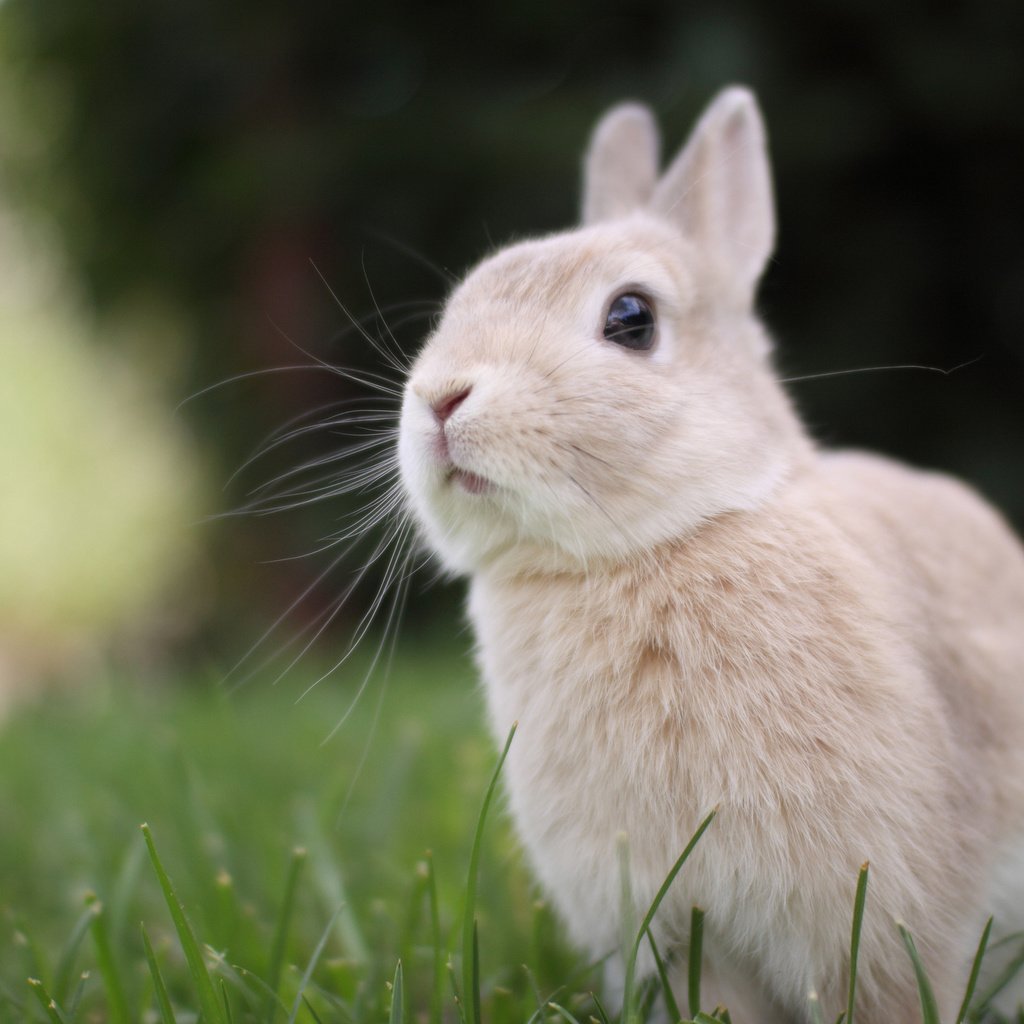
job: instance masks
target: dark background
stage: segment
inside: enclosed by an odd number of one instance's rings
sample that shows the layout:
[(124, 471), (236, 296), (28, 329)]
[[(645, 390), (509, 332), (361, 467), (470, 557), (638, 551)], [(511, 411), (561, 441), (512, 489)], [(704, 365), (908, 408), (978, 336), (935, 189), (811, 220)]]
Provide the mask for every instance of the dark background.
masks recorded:
[[(579, 158), (594, 120), (612, 103), (631, 97), (651, 103), (672, 153), (701, 109), (721, 86), (740, 81), (756, 89), (767, 120), (777, 184), (779, 247), (761, 290), (760, 307), (778, 342), (784, 377), (910, 363), (954, 372), (895, 370), (834, 376), (793, 385), (813, 431), (825, 442), (867, 446), (966, 476), (1024, 525), (1024, 40), (1020, 4), (995, 0), (931, 6), (853, 0), (816, 3), (529, 3), (450, 5), (119, 0), (95, 6), (71, 0), (8, 0), (0, 8), (3, 57), (18, 82), (21, 113), (41, 142), (10, 148), (1, 171), (8, 191), (55, 225), (99, 318), (155, 295), (186, 323), (187, 353), (167, 387), (174, 402), (242, 373), (321, 359), (358, 368), (381, 365), (370, 346), (353, 332), (312, 263), (347, 307), (362, 316), (379, 303), (406, 349), (414, 350), (429, 321), (403, 324), (415, 300), (441, 301), (447, 269), (458, 274), (499, 242), (572, 224), (577, 211)], [(314, 549), (348, 509), (336, 503), (276, 516), (230, 518), (210, 526), (208, 549), (215, 591), (205, 644), (232, 646), (259, 632), (328, 564), (324, 554), (261, 568), (259, 562)], [(270, 428), (354, 391), (337, 376), (311, 372), (271, 374), (216, 388), (182, 407), (214, 476), (226, 481)], [(242, 474), (226, 489), (225, 508), (245, 504), (248, 486), (337, 442), (325, 431)], [(451, 614), (455, 596), (412, 603), (410, 629)], [(297, 613), (301, 621), (339, 590), (346, 568), (340, 567)], [(339, 624), (348, 629), (371, 587), (361, 589)]]

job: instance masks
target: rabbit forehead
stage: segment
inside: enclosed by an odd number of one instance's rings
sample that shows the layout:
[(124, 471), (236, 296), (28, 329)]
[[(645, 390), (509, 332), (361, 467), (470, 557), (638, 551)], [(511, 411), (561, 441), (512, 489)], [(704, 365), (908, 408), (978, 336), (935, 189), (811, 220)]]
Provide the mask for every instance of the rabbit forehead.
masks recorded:
[(595, 328), (591, 323), (617, 289), (632, 288), (647, 291), (655, 298), (678, 306), (688, 305), (694, 293), (693, 279), (687, 268), (687, 244), (677, 232), (649, 218), (638, 216), (609, 225), (599, 225), (514, 245), (479, 264), (451, 296), (442, 325), (494, 319), (504, 322), (511, 317), (525, 320), (524, 325), (534, 330), (549, 324)]

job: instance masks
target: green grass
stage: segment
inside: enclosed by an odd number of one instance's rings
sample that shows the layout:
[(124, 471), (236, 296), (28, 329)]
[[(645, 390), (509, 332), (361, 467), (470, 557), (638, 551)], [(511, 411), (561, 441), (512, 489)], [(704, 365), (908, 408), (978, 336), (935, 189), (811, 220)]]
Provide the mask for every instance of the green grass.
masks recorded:
[[(0, 731), (0, 1021), (37, 1022), (203, 1022), (450, 1024), (610, 1024), (599, 998), (599, 970), (569, 950), (527, 875), (505, 816), (488, 805), (500, 756), (482, 729), (483, 711), (468, 661), (445, 652), (397, 661), (387, 686), (375, 680), (338, 733), (325, 742), (363, 678), (356, 665), (296, 701), (314, 669), (276, 685), (255, 681), (231, 695), (212, 678), (141, 687), (126, 679), (70, 694), (54, 694), (18, 712)], [(625, 1016), (633, 1024), (647, 1017), (660, 983), (673, 1016), (712, 1021), (697, 992), (665, 993), (668, 971), (647, 927), (672, 876), (647, 915), (623, 941), (631, 964), (643, 942), (652, 946), (659, 975), (643, 984), (629, 976)], [(851, 879), (852, 959), (855, 963), (867, 883)], [(699, 978), (697, 940), (686, 973)], [(699, 936), (704, 915), (695, 909), (691, 928)], [(930, 997), (922, 970), (923, 1005)]]
[[(28, 1020), (77, 1019), (190, 1021), (201, 1007), (206, 1021), (382, 1021), (395, 1014), (395, 978), (402, 978), (398, 1010), (410, 1021), (452, 1016), (448, 956), (458, 966), (473, 829), (496, 758), (468, 661), (447, 655), (396, 664), (386, 690), (375, 680), (342, 729), (324, 743), (362, 679), (356, 666), (296, 702), (311, 674), (273, 686), (255, 681), (230, 697), (213, 677), (182, 685), (136, 687), (128, 680), (46, 700), (17, 712), (0, 736), (0, 1020)], [(581, 965), (560, 943), (548, 910), (539, 903), (502, 814), (492, 812), (480, 836), (477, 901), (482, 1014), (488, 1021), (523, 1020), (570, 977)], [(184, 912), (176, 921), (147, 848), (148, 838)], [(577, 980), (581, 992), (597, 983), (593, 973)], [(196, 983), (204, 967), (210, 984)]]

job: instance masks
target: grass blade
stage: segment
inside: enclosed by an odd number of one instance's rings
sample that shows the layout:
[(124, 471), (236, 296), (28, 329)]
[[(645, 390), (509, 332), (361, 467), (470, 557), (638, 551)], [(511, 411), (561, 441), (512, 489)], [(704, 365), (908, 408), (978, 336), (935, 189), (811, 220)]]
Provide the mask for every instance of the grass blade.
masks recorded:
[(661, 957), (652, 932), (648, 931), (647, 936), (655, 962), (658, 975), (661, 983), (665, 1006), (670, 1022), (674, 1023), (683, 1019), (673, 993), (664, 962)]
[(923, 1024), (940, 1024), (938, 1010), (933, 991), (911, 934), (903, 923), (897, 921), (897, 926), (913, 965), (917, 980), (922, 1012)]
[(29, 978), (27, 983), (31, 987), (51, 1024), (68, 1024), (65, 1016), (40, 980), (35, 978)]
[(466, 1013), (463, 999), (460, 994), (456, 977), (455, 967), (451, 959), (448, 959), (446, 966), (460, 1024), (466, 1024)]
[[(679, 872), (691, 854), (693, 850), (717, 814), (717, 807), (705, 817), (668, 873), (652, 902), (638, 930), (626, 963), (623, 1012), (625, 1016), (630, 1008), (633, 994), (636, 959), (643, 936), (648, 930), (663, 900)], [(628, 1016), (623, 1018), (629, 1023)]]
[(854, 904), (854, 910), (851, 929), (851, 937), (847, 1010), (845, 1020), (847, 1024), (854, 1024), (854, 1013), (857, 966), (862, 925), (865, 908), (867, 886), (869, 870), (869, 865), (866, 861), (861, 867), (859, 872)]
[(595, 993), (591, 993), (591, 997), (598, 1015), (599, 1024), (610, 1024), (610, 1019), (608, 1014), (600, 999)]
[(287, 1024), (294, 1024), (303, 999), (304, 992), (309, 983), (315, 968), (320, 959), (341, 908), (338, 908), (332, 915), (317, 944), (300, 981), (289, 1018)]
[(553, 1002), (548, 1002), (547, 1006), (554, 1011), (566, 1021), (570, 1024), (580, 1024), (577, 1018), (568, 1010), (560, 1004)]
[(977, 983), (983, 958), (986, 951), (994, 919), (990, 916), (983, 930), (972, 965), (966, 990), (959, 1010), (955, 1020), (957, 1024), (962, 1024), (966, 1020)]
[(46, 967), (46, 963), (42, 953), (23, 919), (19, 916), (13, 920), (13, 943), (19, 951), (19, 956), (23, 962), (23, 970), (27, 972), (29, 977), (40, 978), (51, 976)]
[(702, 960), (702, 950), (703, 928), (705, 913), (699, 906), (693, 906), (691, 913), (690, 942), (688, 958), (688, 1006), (691, 1017), (695, 1017), (700, 1010), (700, 995)]
[[(481, 1024), (479, 1010), (479, 966), (476, 960), (475, 951), (477, 947), (475, 915), (481, 845), (485, 822), (501, 770), (508, 754), (518, 723), (513, 723), (486, 792), (478, 819), (472, 847), (466, 888), (465, 909), (463, 921), (462, 946), (463, 991), (465, 995), (467, 1024)], [(476, 987), (474, 987), (474, 973), (476, 973)]]
[(303, 1005), (304, 1005), (316, 1024), (322, 1024), (322, 1021), (309, 999), (303, 994)]
[(141, 932), (145, 954), (150, 973), (154, 986), (154, 990), (162, 1024), (176, 1024), (174, 1013), (156, 957), (144, 925), (142, 925)]
[(660, 906), (676, 877), (695, 847), (717, 814), (717, 808), (708, 814), (698, 827), (663, 882), (648, 910), (639, 929), (634, 948), (638, 951), (643, 935), (649, 927)]
[(264, 1006), (271, 1004), (277, 1009), (281, 1009), (287, 1016), (289, 1008), (275, 991), (270, 989), (264, 980), (257, 975), (235, 964), (232, 968), (236, 979), (251, 992), (262, 996)]
[(520, 966), (524, 974), (527, 992), (525, 997), (527, 1001), (532, 1000), (534, 1006), (527, 1017), (526, 1013), (528, 1007), (524, 1006), (524, 1013), (523, 1018), (528, 1022), (536, 1020), (543, 1012), (545, 1003), (536, 980), (528, 965), (524, 964)]
[(266, 1024), (272, 1024), (278, 1003), (277, 996), (284, 959), (288, 931), (292, 915), (299, 876), (307, 857), (307, 851), (302, 847), (295, 847), (291, 854), (284, 895), (268, 959), (265, 981), (275, 998), (268, 998), (265, 1007), (265, 1016)]
[(221, 1002), (217, 996), (200, 948), (186, 916), (182, 905), (160, 860), (148, 825), (144, 823), (141, 827), (152, 862), (178, 934), (180, 944), (196, 988), (202, 1014), (206, 1024), (228, 1024)]
[(77, 1015), (79, 1007), (87, 985), (90, 979), (90, 973), (84, 970), (79, 976), (78, 982), (70, 996), (64, 1003), (65, 1011), (65, 1015), (70, 1021), (74, 1021)]
[(91, 905), (87, 907), (76, 922), (61, 952), (54, 974), (53, 995), (58, 1002), (63, 1002), (70, 991), (77, 952), (91, 924), (95, 912)]
[(637, 1008), (640, 1020), (645, 1022), (654, 1020), (653, 1008), (660, 988), (660, 981), (653, 977), (646, 977), (638, 988)]
[(472, 1019), (478, 1022), (482, 1021), (481, 1012), (481, 1004), (479, 958), (478, 927), (474, 918), (473, 927), (472, 968), (471, 1009)]
[(232, 1014), (225, 981), (222, 976), (220, 979), (220, 991), (225, 1014), (228, 1024), (233, 1024)]
[(976, 1006), (971, 1010), (969, 1020), (974, 1021), (980, 1019), (994, 998), (1013, 980), (1024, 965), (1024, 947), (1018, 953), (993, 980), (978, 1001)]
[[(637, 1024), (635, 970), (640, 944), (677, 875), (717, 813), (717, 807), (705, 817), (664, 879), (631, 943), (624, 950), (625, 967), (623, 991), (623, 1003), (621, 1019), (624, 1024)], [(629, 852), (627, 837), (621, 836), (619, 846), (620, 870), (622, 890), (621, 901), (622, 924), (624, 929), (632, 929), (631, 917), (633, 905), (628, 857)]]
[(808, 996), (809, 1011), (812, 1024), (825, 1024), (818, 994), (816, 991), (811, 991)]
[(404, 1018), (403, 970), (401, 960), (398, 960), (392, 988), (392, 994), (389, 1018), (389, 1024), (403, 1024)]
[(126, 940), (127, 926), (134, 927), (134, 918), (128, 915), (133, 913), (133, 901), (146, 861), (146, 848), (132, 841), (122, 857), (121, 865), (114, 882), (112, 891), (106, 902), (109, 932), (113, 946), (118, 949), (124, 948)]
[(26, 1011), (24, 1002), (20, 999), (0, 980), (0, 999), (8, 1004), (14, 1009), (20, 1012), (18, 1014), (23, 1016)]
[(107, 920), (103, 905), (93, 894), (87, 897), (87, 905), (93, 910), (92, 925), (92, 933), (97, 963), (105, 988), (108, 1004), (108, 1018), (111, 1024), (128, 1024), (130, 1017), (128, 1010), (126, 997), (111, 945), (107, 927)]
[(443, 1024), (443, 1009), (446, 971), (446, 959), (442, 937), (437, 889), (432, 853), (428, 850), (425, 857), (426, 885), (428, 894), (433, 954), (433, 982), (431, 996), (431, 1024)]
[(643, 934), (643, 930), (637, 931), (635, 923), (636, 908), (633, 896), (630, 863), (630, 852), (628, 838), (623, 832), (617, 836), (617, 849), (620, 879), (620, 909), (621, 947), (625, 968), (624, 975), (622, 1005), (620, 1017), (621, 1024), (639, 1024), (635, 986), (635, 978), (636, 948), (633, 944), (635, 935)]
[(299, 809), (298, 820), (301, 833), (306, 836), (309, 859), (314, 879), (322, 894), (322, 905), (336, 907), (335, 924), (347, 958), (361, 964), (370, 963), (371, 955), (348, 897), (346, 884), (312, 806), (304, 803)]

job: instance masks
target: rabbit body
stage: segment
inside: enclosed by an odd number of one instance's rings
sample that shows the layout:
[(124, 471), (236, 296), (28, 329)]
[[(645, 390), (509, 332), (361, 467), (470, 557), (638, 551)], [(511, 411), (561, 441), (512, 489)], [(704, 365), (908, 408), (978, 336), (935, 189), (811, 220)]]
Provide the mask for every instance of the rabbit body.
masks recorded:
[[(428, 543), (450, 569), (470, 576), (470, 608), (492, 727), (500, 739), (519, 722), (504, 774), (514, 820), (537, 876), (578, 944), (599, 957), (620, 945), (620, 835), (628, 839), (633, 896), (642, 914), (702, 817), (719, 812), (662, 904), (654, 929), (663, 951), (685, 949), (691, 905), (706, 908), (704, 1005), (726, 1001), (736, 1022), (807, 1021), (809, 992), (816, 989), (828, 1013), (843, 1006), (856, 870), (869, 859), (872, 873), (858, 975), (858, 1022), (919, 1020), (915, 980), (892, 919), (907, 921), (930, 972), (944, 1018), (953, 1013), (984, 918), (1024, 898), (1024, 762), (1024, 550), (998, 515), (961, 483), (866, 454), (822, 452), (811, 442), (771, 370), (768, 341), (750, 306), (774, 234), (760, 120), (750, 94), (733, 88), (712, 105), (683, 153), (659, 181), (650, 116), (636, 107), (617, 110), (598, 128), (588, 161), (584, 228), (510, 247), (481, 264), (456, 291), (408, 378), (399, 455), (411, 508)], [(611, 295), (645, 295), (657, 314), (657, 340), (648, 351), (629, 350), (601, 329)]]
[[(871, 861), (871, 893), (859, 973), (862, 1020), (875, 1000), (880, 1020), (914, 1020), (916, 985), (891, 919), (908, 921), (949, 1013), (987, 912), (1007, 911), (985, 887), (1003, 845), (1018, 839), (1024, 806), (1020, 695), (1024, 666), (1005, 641), (1024, 619), (1024, 564), (1012, 538), (986, 507), (952, 480), (907, 471), (865, 455), (825, 456), (758, 509), (722, 514), (691, 537), (599, 574), (479, 574), (473, 581), (471, 607), (495, 735), (520, 722), (506, 772), (512, 811), (539, 878), (561, 908), (575, 940), (597, 956), (617, 947), (617, 832), (628, 835), (637, 907), (646, 907), (700, 819), (713, 806), (720, 812), (677, 880), (659, 916), (663, 948), (685, 939), (690, 905), (707, 907), (705, 954), (737, 1022), (736, 993), (754, 988), (757, 1001), (793, 1012), (751, 1019), (798, 1019), (813, 988), (835, 1012), (842, 1003), (854, 881), (861, 862)], [(945, 530), (928, 534), (938, 517)]]

